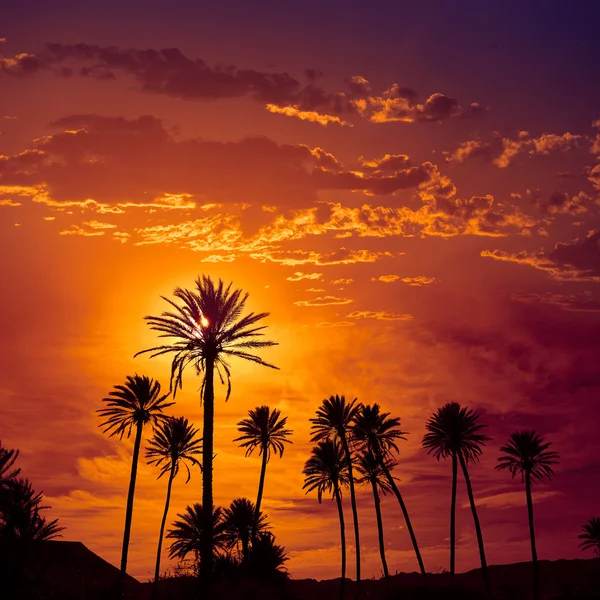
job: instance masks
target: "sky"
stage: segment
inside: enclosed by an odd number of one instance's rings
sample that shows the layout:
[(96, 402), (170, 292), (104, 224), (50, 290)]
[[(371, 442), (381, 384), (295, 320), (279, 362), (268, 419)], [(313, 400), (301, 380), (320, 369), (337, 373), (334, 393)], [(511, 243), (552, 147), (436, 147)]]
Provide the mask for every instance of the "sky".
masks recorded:
[[(396, 472), (428, 571), (447, 570), (451, 464), (436, 461), (420, 447), (428, 416), (452, 400), (478, 411), (491, 439), (471, 473), (489, 564), (526, 560), (530, 557), (525, 499), (522, 482), (494, 469), (500, 447), (517, 429), (536, 429), (562, 457), (553, 482), (533, 487), (539, 557), (545, 559), (582, 557), (576, 536), (587, 519), (597, 515), (600, 319), (600, 43), (596, 30), (600, 8), (591, 2), (328, 2), (146, 2), (26, 0), (3, 10), (0, 34), (0, 308), (0, 438), (4, 446), (21, 448), (20, 465), (65, 527), (64, 540), (76, 540), (118, 565), (133, 444), (103, 437), (96, 412), (112, 387), (136, 372), (156, 378), (168, 389), (169, 360), (133, 356), (157, 341), (142, 317), (162, 312), (175, 286), (192, 287), (198, 274), (221, 278), (250, 293), (249, 310), (268, 311), (269, 336), (280, 344), (262, 353), (279, 371), (234, 361), (232, 397), (216, 384), (215, 502), (225, 506), (238, 496), (256, 497), (260, 462), (233, 444), (237, 422), (261, 403), (280, 409), (294, 433), (292, 446), (269, 463), (262, 506), (288, 556), (292, 577), (332, 578), (339, 575), (339, 532), (335, 503), (303, 494), (301, 469), (310, 452), (309, 419), (323, 399), (333, 394), (381, 404), (410, 433), (401, 445)], [(128, 571), (143, 581), (151, 577), (167, 482), (141, 460), (138, 479)], [(382, 503), (389, 571), (416, 571), (418, 567), (396, 499), (387, 496)], [(381, 576), (372, 494), (366, 486), (357, 492), (365, 576)], [(478, 567), (478, 550), (463, 480), (459, 480), (457, 571)], [(201, 426), (200, 379), (190, 370), (169, 414), (184, 415)], [(187, 485), (182, 475), (175, 480), (169, 521), (202, 496), (198, 470)], [(350, 577), (354, 547), (348, 524)]]

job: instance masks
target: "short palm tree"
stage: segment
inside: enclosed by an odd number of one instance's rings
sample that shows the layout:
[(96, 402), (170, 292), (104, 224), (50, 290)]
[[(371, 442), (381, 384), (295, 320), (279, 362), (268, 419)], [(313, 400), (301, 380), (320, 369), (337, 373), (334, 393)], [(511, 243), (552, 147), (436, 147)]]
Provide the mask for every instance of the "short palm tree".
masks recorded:
[[(383, 469), (371, 451), (366, 450), (358, 455), (357, 460), (356, 468), (361, 477), (358, 481), (358, 483), (370, 485), (373, 493), (378, 531), (379, 548), (385, 580), (389, 583), (389, 574), (385, 552), (385, 548), (381, 507), (380, 492), (385, 495), (392, 490)], [(391, 471), (395, 466), (395, 461), (390, 458), (385, 458), (386, 470)]]
[(306, 461), (303, 472), (306, 478), (302, 489), (306, 489), (306, 493), (316, 490), (319, 504), (324, 493), (331, 493), (337, 504), (340, 526), (341, 548), (341, 569), (340, 600), (344, 597), (346, 565), (346, 552), (345, 527), (342, 500), (342, 488), (349, 486), (349, 476), (347, 466), (347, 458), (339, 442), (329, 439), (319, 442), (311, 451), (311, 457)]
[(289, 438), (293, 432), (286, 428), (287, 417), (280, 418), (281, 414), (278, 409), (272, 409), (264, 405), (249, 411), (249, 418), (241, 421), (237, 424), (238, 430), (242, 435), (232, 441), (240, 442), (239, 446), (246, 449), (246, 456), (250, 456), (257, 447), (262, 460), (256, 504), (256, 519), (260, 513), (260, 510), (264, 487), (266, 468), (272, 453), (282, 457), (286, 443), (293, 443)]
[(190, 481), (191, 474), (188, 464), (200, 466), (200, 461), (195, 457), (202, 453), (202, 442), (198, 436), (198, 431), (183, 417), (168, 417), (155, 428), (153, 437), (148, 444), (146, 454), (149, 464), (160, 467), (159, 480), (163, 475), (168, 474), (167, 494), (163, 516), (160, 529), (154, 579), (154, 594), (156, 592), (159, 575), (163, 536), (169, 508), (173, 480), (178, 473), (181, 465), (185, 467), (187, 474), (186, 484)]
[(426, 581), (427, 575), (406, 505), (395, 481), (391, 474), (390, 470), (386, 465), (386, 459), (390, 458), (392, 450), (399, 452), (397, 440), (405, 440), (406, 433), (400, 429), (400, 419), (396, 417), (390, 417), (390, 413), (382, 413), (379, 404), (375, 403), (371, 405), (362, 406), (354, 418), (352, 425), (352, 432), (354, 439), (363, 451), (370, 451), (379, 463), (398, 502), (402, 511), (423, 579)]
[[(163, 297), (173, 310), (164, 312), (159, 316), (147, 316), (146, 320), (152, 330), (159, 332), (159, 337), (173, 338), (173, 342), (144, 350), (138, 354), (149, 352), (152, 357), (173, 354), (171, 369), (171, 388), (176, 392), (183, 384), (183, 373), (187, 366), (192, 366), (198, 375), (202, 374), (201, 397), (203, 404), (202, 506), (213, 507), (214, 401), (214, 383), (215, 371), (222, 381), (227, 381), (227, 400), (231, 391), (229, 359), (236, 357), (269, 367), (277, 368), (251, 352), (277, 344), (262, 338), (265, 326), (257, 326), (269, 313), (250, 313), (243, 315), (248, 296), (238, 289), (232, 289), (232, 284), (225, 285), (220, 279), (216, 284), (208, 275), (197, 278), (195, 291), (179, 288), (173, 292), (177, 302)], [(213, 548), (212, 515), (207, 510), (202, 531), (202, 576), (205, 586), (209, 589), (212, 573)]]
[[(172, 523), (172, 527), (167, 533), (166, 538), (173, 540), (169, 548), (169, 558), (184, 560), (189, 554), (193, 554), (197, 565), (201, 559), (201, 548), (202, 530), (205, 520), (202, 504), (196, 503), (191, 506), (187, 506), (183, 514), (178, 514), (179, 519)], [(221, 507), (215, 507), (212, 513), (212, 528), (215, 554), (217, 554), (224, 548), (225, 542), (224, 538), (223, 511)]]
[(596, 556), (600, 556), (600, 518), (592, 518), (582, 527), (582, 532), (578, 537), (581, 541), (579, 547), (583, 550), (587, 550), (592, 549)]
[(551, 442), (546, 442), (542, 436), (531, 430), (523, 430), (511, 434), (508, 443), (499, 449), (503, 454), (498, 459), (497, 470), (509, 470), (513, 478), (519, 474), (525, 485), (532, 555), (534, 594), (535, 600), (539, 600), (540, 596), (538, 567), (534, 525), (532, 494), (532, 482), (541, 482), (545, 480), (551, 480), (554, 473), (553, 466), (559, 462), (559, 454), (550, 450)]
[(174, 403), (165, 401), (169, 394), (161, 395), (161, 387), (159, 382), (148, 377), (135, 374), (134, 376), (127, 376), (126, 381), (123, 385), (117, 385), (104, 400), (105, 407), (97, 411), (104, 420), (100, 425), (104, 433), (108, 433), (109, 437), (118, 436), (120, 440), (124, 436), (129, 438), (135, 427), (135, 437), (126, 512), (121, 562), (119, 587), (121, 587), (126, 573), (129, 543), (132, 519), (138, 460), (141, 444), (143, 427), (148, 424), (155, 425), (164, 418), (163, 411)]
[[(229, 508), (225, 509), (223, 518), (224, 536), (224, 541), (225, 547), (229, 550), (235, 550), (240, 557), (243, 564), (247, 564), (251, 545), (256, 536), (265, 533), (268, 528), (266, 517), (263, 513), (258, 513), (258, 518), (255, 505), (248, 498), (237, 498), (232, 501)], [(256, 535), (252, 534), (256, 531)]]
[(480, 415), (472, 410), (461, 406), (456, 402), (450, 402), (441, 407), (431, 416), (426, 425), (426, 433), (423, 438), (423, 445), (437, 460), (450, 458), (452, 462), (452, 486), (450, 524), (450, 573), (454, 576), (456, 548), (455, 544), (456, 530), (455, 524), (457, 479), (459, 462), (464, 476), (475, 527), (479, 550), (482, 569), (482, 574), (486, 588), (489, 594), (489, 583), (483, 538), (469, 475), (467, 463), (476, 463), (482, 453), (482, 447), (490, 438), (481, 432), (486, 425), (479, 422)]
[(288, 577), (286, 569), (284, 565), (288, 559), (284, 547), (276, 544), (274, 535), (270, 532), (264, 532), (264, 533), (256, 535), (252, 542), (248, 563), (248, 570), (256, 577), (262, 580), (275, 579), (284, 579)]
[(352, 465), (353, 458), (350, 447), (351, 437), (351, 425), (361, 406), (356, 398), (348, 403), (344, 396), (336, 395), (324, 400), (316, 412), (316, 417), (309, 419), (311, 423), (311, 442), (318, 442), (330, 439), (339, 441), (346, 460), (347, 469), (354, 528), (356, 565), (356, 598), (360, 594), (361, 567), (359, 525)]

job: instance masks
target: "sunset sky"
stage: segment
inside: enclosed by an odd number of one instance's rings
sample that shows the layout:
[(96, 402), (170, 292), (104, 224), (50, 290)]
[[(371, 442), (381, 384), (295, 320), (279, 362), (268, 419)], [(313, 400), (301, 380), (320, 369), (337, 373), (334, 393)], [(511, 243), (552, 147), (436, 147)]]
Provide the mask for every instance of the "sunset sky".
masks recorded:
[[(235, 446), (236, 423), (258, 404), (269, 404), (288, 416), (294, 444), (269, 464), (263, 506), (279, 542), (287, 548), (291, 576), (325, 578), (339, 576), (339, 531), (335, 504), (303, 493), (301, 469), (310, 452), (308, 421), (321, 401), (332, 393), (379, 404), (400, 418), (407, 432), (396, 472), (429, 571), (448, 568), (450, 463), (438, 463), (420, 448), (426, 417), (447, 401), (457, 401), (481, 412), (492, 440), (471, 472), (490, 564), (530, 559), (525, 497), (521, 482), (493, 470), (500, 447), (517, 428), (534, 428), (550, 440), (562, 459), (553, 482), (533, 488), (540, 559), (581, 557), (576, 538), (585, 520), (598, 514), (598, 428), (600, 384), (600, 8), (593, 2), (352, 2), (250, 2), (26, 0), (3, 9), (0, 24), (0, 353), (0, 438), (4, 446), (21, 448), (20, 465), (66, 528), (63, 539), (80, 541), (115, 565), (119, 561), (132, 445), (102, 436), (96, 412), (110, 389), (135, 372), (155, 377), (168, 389), (169, 360), (132, 356), (157, 342), (142, 317), (162, 311), (175, 286), (191, 287), (199, 273), (223, 278), (250, 293), (249, 309), (269, 312), (269, 334), (279, 345), (262, 353), (280, 372), (234, 361), (232, 397), (216, 385), (215, 502), (224, 506), (239, 495), (255, 499), (261, 461)], [(166, 487), (156, 469), (140, 463), (128, 570), (143, 581), (151, 576)], [(382, 501), (389, 571), (418, 569), (396, 499)], [(463, 479), (459, 481), (457, 571), (478, 567), (478, 551)], [(366, 576), (381, 575), (372, 493), (363, 487), (358, 496)], [(190, 370), (169, 414), (185, 415), (200, 427), (199, 378)], [(170, 519), (202, 496), (199, 470), (187, 485), (182, 475), (175, 481)], [(351, 525), (348, 575), (354, 577)]]

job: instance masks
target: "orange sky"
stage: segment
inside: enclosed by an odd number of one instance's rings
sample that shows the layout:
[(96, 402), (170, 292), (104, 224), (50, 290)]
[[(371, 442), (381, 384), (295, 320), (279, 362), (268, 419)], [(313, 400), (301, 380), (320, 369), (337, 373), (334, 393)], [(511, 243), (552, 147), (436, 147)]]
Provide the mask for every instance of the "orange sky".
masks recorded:
[[(21, 466), (66, 528), (64, 539), (80, 540), (113, 564), (119, 559), (132, 445), (102, 437), (95, 412), (108, 390), (135, 372), (151, 375), (168, 387), (169, 361), (132, 356), (156, 341), (142, 319), (163, 309), (161, 298), (203, 273), (230, 281), (250, 292), (250, 309), (270, 311), (269, 332), (279, 346), (264, 353), (280, 372), (234, 362), (232, 398), (225, 404), (223, 389), (217, 386), (215, 445), (215, 501), (222, 505), (241, 495), (255, 499), (260, 463), (233, 445), (236, 423), (252, 408), (265, 402), (289, 417), (295, 444), (269, 463), (263, 507), (290, 557), (288, 567), (293, 577), (335, 577), (339, 570), (339, 537), (335, 504), (303, 495), (301, 469), (310, 452), (308, 420), (324, 397), (337, 393), (382, 405), (401, 419), (410, 437), (403, 445), (397, 472), (428, 570), (448, 568), (449, 465), (433, 460), (419, 447), (428, 415), (453, 399), (482, 412), (493, 440), (471, 472), (490, 564), (528, 559), (525, 499), (520, 484), (492, 471), (499, 447), (517, 427), (537, 428), (563, 457), (554, 482), (534, 491), (540, 558), (575, 557), (579, 528), (596, 510), (598, 390), (600, 240), (600, 89), (588, 69), (598, 55), (598, 42), (590, 38), (589, 15), (575, 14), (568, 33), (558, 12), (540, 24), (534, 14), (507, 7), (496, 15), (446, 15), (442, 6), (430, 17), (416, 7), (392, 16), (403, 24), (396, 31), (382, 16), (325, 4), (307, 39), (308, 18), (268, 3), (273, 27), (242, 6), (226, 20), (217, 6), (200, 16), (184, 2), (169, 12), (172, 28), (166, 32), (158, 8), (134, 16), (108, 1), (102, 11), (74, 7), (54, 14), (11, 11), (0, 41), (0, 261), (4, 284), (0, 304), (1, 339), (0, 438), (5, 446), (21, 448)], [(140, 465), (130, 553), (130, 573), (142, 579), (150, 578), (166, 487), (153, 468)], [(395, 499), (382, 501), (390, 570), (415, 570), (417, 566)], [(475, 568), (479, 560), (465, 491), (459, 482), (457, 569)], [(358, 499), (367, 576), (380, 574), (372, 496), (365, 487)], [(199, 381), (190, 371), (171, 414), (184, 415), (200, 426)], [(188, 484), (175, 480), (170, 518), (201, 497), (198, 471)]]

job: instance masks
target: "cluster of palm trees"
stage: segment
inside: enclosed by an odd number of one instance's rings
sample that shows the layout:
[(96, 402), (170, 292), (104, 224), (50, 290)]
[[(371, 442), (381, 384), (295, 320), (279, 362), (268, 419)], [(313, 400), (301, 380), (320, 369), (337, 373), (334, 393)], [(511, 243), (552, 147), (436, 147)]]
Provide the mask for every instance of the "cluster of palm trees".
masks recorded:
[(14, 466), (19, 454), (19, 450), (4, 448), (0, 441), (0, 540), (51, 540), (58, 536), (64, 528), (58, 525), (58, 519), (48, 520), (40, 512), (50, 507), (42, 505), (43, 499), (42, 491), (36, 493), (28, 479), (20, 477), (21, 469)]
[[(317, 443), (304, 467), (305, 483), (306, 492), (317, 490), (319, 503), (324, 493), (331, 493), (337, 504), (340, 523), (342, 562), (340, 597), (343, 597), (346, 565), (345, 526), (341, 496), (344, 489), (349, 490), (354, 528), (356, 567), (356, 594), (358, 598), (360, 579), (360, 551), (359, 526), (354, 483), (369, 485), (373, 493), (379, 541), (379, 547), (384, 577), (388, 581), (389, 573), (385, 553), (384, 532), (379, 493), (393, 493), (398, 500), (414, 550), (422, 577), (426, 581), (427, 575), (408, 511), (392, 472), (398, 464), (393, 452), (398, 453), (397, 441), (406, 439), (406, 432), (400, 429), (400, 419), (382, 411), (378, 404), (364, 405), (355, 400), (347, 401), (344, 396), (336, 395), (324, 400), (312, 420), (312, 441)], [(490, 590), (483, 537), (467, 465), (477, 463), (489, 438), (482, 431), (486, 425), (481, 423), (479, 414), (455, 402), (451, 402), (438, 409), (427, 422), (422, 446), (438, 460), (450, 459), (452, 466), (452, 480), (450, 522), (450, 574), (454, 576), (456, 549), (456, 495), (459, 464), (464, 477), (475, 527), (485, 588)], [(520, 475), (525, 485), (532, 553), (534, 596), (539, 599), (539, 579), (533, 515), (532, 483), (552, 479), (554, 466), (558, 461), (559, 455), (550, 449), (551, 444), (534, 431), (519, 431), (512, 434), (507, 444), (501, 447), (496, 469), (509, 471), (513, 477)], [(594, 548), (595, 535), (600, 536), (600, 520), (590, 523), (584, 544)]]

